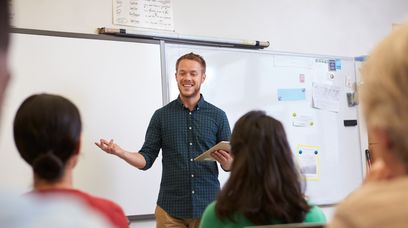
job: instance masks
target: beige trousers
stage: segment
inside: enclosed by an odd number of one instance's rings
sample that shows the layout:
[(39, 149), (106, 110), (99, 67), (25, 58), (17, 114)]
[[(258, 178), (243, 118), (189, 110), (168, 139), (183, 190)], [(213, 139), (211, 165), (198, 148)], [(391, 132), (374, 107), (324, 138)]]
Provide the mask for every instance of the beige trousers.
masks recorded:
[(159, 206), (157, 205), (155, 210), (156, 224), (156, 228), (199, 228), (200, 219), (184, 219), (176, 218), (170, 215), (164, 210)]

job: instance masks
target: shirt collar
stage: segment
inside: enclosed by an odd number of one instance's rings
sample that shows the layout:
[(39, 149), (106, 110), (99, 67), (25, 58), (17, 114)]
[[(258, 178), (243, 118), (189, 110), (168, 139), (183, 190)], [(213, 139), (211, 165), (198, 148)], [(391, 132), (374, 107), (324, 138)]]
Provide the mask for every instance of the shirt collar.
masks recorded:
[[(197, 104), (196, 109), (199, 109), (205, 107), (206, 103), (202, 94), (200, 94), (200, 98)], [(180, 97), (180, 95), (178, 95), (177, 100), (179, 104), (183, 107), (184, 107), (184, 106)]]

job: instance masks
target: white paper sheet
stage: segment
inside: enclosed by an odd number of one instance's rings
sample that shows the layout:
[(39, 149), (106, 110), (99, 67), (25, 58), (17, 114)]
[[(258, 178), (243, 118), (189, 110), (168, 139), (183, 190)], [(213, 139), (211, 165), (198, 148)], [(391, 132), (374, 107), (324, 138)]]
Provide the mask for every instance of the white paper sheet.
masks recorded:
[(335, 112), (339, 112), (340, 106), (340, 101), (341, 87), (324, 84), (313, 83), (312, 100), (312, 107), (324, 110)]
[(113, 24), (120, 25), (132, 26), (136, 27), (154, 29), (165, 30), (169, 30), (174, 31), (174, 27), (172, 7), (171, 0), (113, 0)]

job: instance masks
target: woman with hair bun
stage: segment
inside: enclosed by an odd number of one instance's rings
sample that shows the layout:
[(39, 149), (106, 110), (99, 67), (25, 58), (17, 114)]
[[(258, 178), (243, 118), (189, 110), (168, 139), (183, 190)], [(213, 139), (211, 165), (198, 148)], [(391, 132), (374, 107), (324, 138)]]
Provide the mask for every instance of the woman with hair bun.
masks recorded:
[(73, 176), (73, 171), (78, 160), (80, 148), (82, 126), (80, 114), (78, 108), (70, 101), (62, 96), (47, 94), (37, 94), (29, 97), (24, 101), (18, 109), (14, 121), (14, 138), (16, 146), (22, 158), (32, 167), (34, 180), (32, 194), (39, 197), (67, 196), (77, 198), (82, 201), (92, 209), (100, 213), (110, 221), (113, 227), (128, 227), (128, 221), (121, 207), (114, 203), (106, 199), (99, 198), (73, 188), (72, 180)]

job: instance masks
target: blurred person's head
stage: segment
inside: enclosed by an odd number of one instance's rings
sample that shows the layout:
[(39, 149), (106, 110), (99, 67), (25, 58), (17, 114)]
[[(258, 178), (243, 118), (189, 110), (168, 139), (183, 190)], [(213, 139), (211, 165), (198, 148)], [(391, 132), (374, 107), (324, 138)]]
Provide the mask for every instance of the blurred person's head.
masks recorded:
[(303, 196), (301, 185), (301, 178), (297, 168), (293, 159), (293, 155), (289, 146), (283, 125), (277, 120), (267, 115), (261, 111), (251, 111), (242, 116), (235, 124), (230, 141), (231, 145), (231, 152), (234, 158), (230, 176), (219, 196), (216, 207), (216, 213), (219, 218), (233, 218), (234, 213), (239, 212), (246, 216), (249, 220), (255, 224), (269, 224), (272, 217), (285, 223), (303, 222), (309, 207)]
[(362, 69), (363, 79), (363, 83), (360, 88), (361, 96), (365, 119), (369, 130), (378, 143), (378, 155), (387, 165), (397, 173), (406, 172), (408, 165), (408, 24), (397, 28), (378, 45), (369, 56)]
[(22, 158), (32, 167), (36, 181), (41, 181), (45, 183), (51, 183), (61, 181), (65, 174), (65, 170), (72, 170), (76, 163), (78, 157), (80, 145), (81, 129), (82, 125), (79, 110), (72, 102), (62, 96), (47, 94), (36, 94), (25, 99), (18, 109), (14, 121), (14, 138), (16, 146)]

